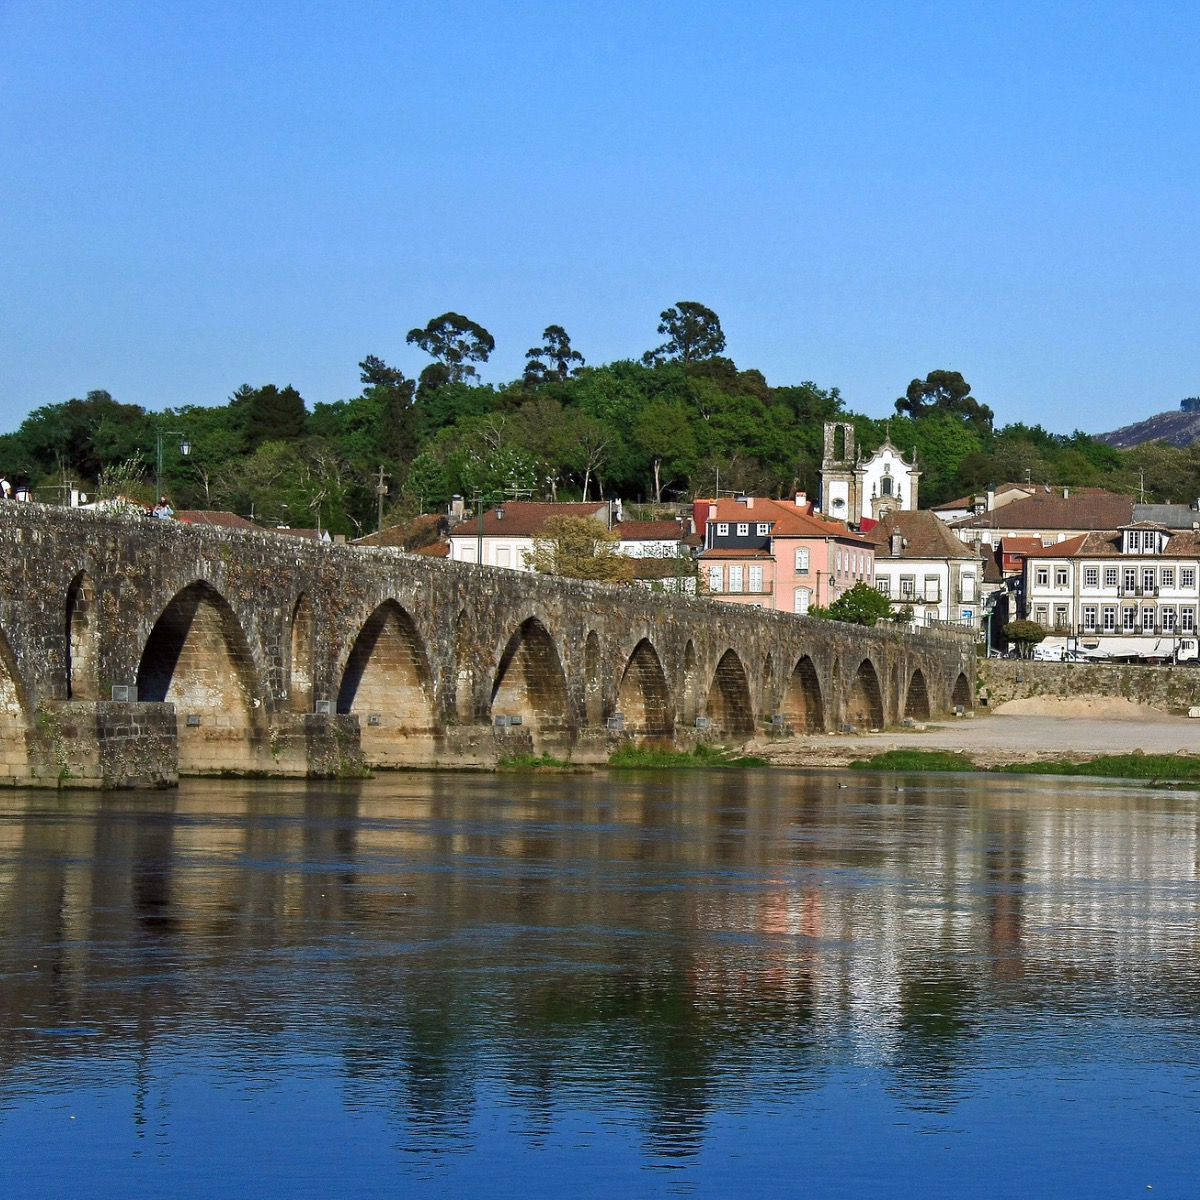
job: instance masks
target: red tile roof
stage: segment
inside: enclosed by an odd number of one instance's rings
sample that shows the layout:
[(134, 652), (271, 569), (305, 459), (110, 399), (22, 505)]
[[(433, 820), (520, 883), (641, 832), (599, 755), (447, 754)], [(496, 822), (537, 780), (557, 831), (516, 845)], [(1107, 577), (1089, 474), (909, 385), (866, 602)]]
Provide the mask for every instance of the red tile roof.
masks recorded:
[(245, 529), (259, 531), (260, 527), (253, 522), (234, 513), (215, 510), (183, 510), (175, 513), (175, 519), (183, 523), (210, 526)]
[(960, 540), (940, 518), (928, 510), (906, 510), (889, 513), (866, 536), (866, 540), (876, 546), (876, 553), (889, 556), (892, 533), (898, 531), (904, 543), (899, 557), (903, 559), (978, 559), (978, 554), (969, 546)]
[[(592, 518), (602, 521), (607, 525), (609, 506), (606, 502), (572, 503), (558, 503), (522, 501), (511, 501), (485, 512), (483, 518), (483, 535), (488, 536), (500, 535), (533, 537), (540, 534), (547, 520), (556, 516)], [(471, 515), (450, 530), (450, 536), (479, 536), (479, 518)], [(503, 518), (497, 515), (503, 510)]]
[(665, 540), (678, 541), (686, 534), (681, 522), (677, 520), (661, 520), (659, 521), (622, 521), (613, 526), (619, 533), (622, 541), (642, 541)]
[[(860, 535), (850, 530), (844, 522), (818, 515), (808, 515), (803, 507), (798, 507), (792, 502), (755, 497), (752, 505), (733, 499), (722, 499), (716, 502), (716, 516), (705, 515), (705, 521), (736, 522), (766, 522), (772, 525), (772, 535), (778, 537), (816, 537), (821, 538), (838, 537), (854, 542), (862, 542)], [(707, 515), (708, 509), (702, 509)]]
[(1041, 492), (1012, 502), (999, 509), (969, 517), (952, 524), (953, 529), (987, 529), (991, 528), (1065, 530), (1110, 530), (1128, 524), (1132, 518), (1133, 502), (1131, 497), (1118, 495), (1098, 489), (1081, 489), (1064, 496), (1057, 492)]

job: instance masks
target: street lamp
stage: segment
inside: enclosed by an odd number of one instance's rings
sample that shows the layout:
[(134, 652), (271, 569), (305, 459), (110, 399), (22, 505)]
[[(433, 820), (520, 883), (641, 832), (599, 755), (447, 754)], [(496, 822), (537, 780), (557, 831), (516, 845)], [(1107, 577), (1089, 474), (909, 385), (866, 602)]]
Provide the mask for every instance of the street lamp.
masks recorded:
[(163, 449), (164, 437), (175, 436), (180, 437), (179, 450), (181, 455), (185, 457), (190, 456), (191, 444), (184, 432), (179, 430), (160, 429), (156, 430), (156, 454), (155, 497), (156, 501), (161, 498), (161, 479), (163, 463)]

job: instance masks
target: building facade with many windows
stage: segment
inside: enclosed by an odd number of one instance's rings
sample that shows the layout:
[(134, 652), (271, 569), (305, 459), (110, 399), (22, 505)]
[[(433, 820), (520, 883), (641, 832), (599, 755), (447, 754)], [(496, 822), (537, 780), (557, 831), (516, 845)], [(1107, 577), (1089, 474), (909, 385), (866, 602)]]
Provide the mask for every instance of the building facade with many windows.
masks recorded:
[(1144, 522), (1127, 525), (1114, 532), (1085, 534), (1026, 554), (1024, 581), (1024, 617), (1046, 627), (1052, 637), (1081, 639), (1081, 648), (1103, 650), (1107, 639), (1135, 640), (1131, 652), (1154, 656), (1168, 653), (1174, 639), (1195, 637), (1200, 606), (1200, 531), (1175, 532), (1159, 525)]
[(794, 503), (750, 496), (709, 502), (705, 524), (705, 546), (700, 555), (700, 586), (711, 598), (804, 614), (813, 605), (826, 606), (858, 582), (874, 582), (874, 546), (843, 523), (808, 514), (806, 501), (801, 494)]

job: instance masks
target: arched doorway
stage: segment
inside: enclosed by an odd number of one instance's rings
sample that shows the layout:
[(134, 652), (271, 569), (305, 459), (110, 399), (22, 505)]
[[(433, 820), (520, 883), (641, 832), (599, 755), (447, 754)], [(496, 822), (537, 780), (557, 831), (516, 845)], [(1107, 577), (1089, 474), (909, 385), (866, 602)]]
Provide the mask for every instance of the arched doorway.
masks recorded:
[(649, 641), (643, 638), (635, 648), (625, 667), (618, 692), (618, 709), (624, 716), (626, 731), (643, 736), (669, 736), (673, 729), (673, 712), (664, 672), (658, 655)]
[(358, 715), (362, 749), (366, 762), (380, 766), (425, 765), (434, 758), (434, 725), (430, 671), (422, 643), (410, 615), (395, 601), (387, 601), (373, 611), (356, 639), (347, 660), (339, 690), (337, 712)]
[(754, 716), (750, 690), (744, 666), (736, 653), (730, 648), (723, 655), (719, 662), (708, 694), (707, 713), (714, 731), (727, 736), (748, 737), (754, 733)]
[(257, 673), (246, 637), (227, 600), (208, 584), (199, 580), (177, 593), (159, 616), (144, 646), (137, 674), (138, 700), (148, 702), (167, 702), (175, 705), (180, 774), (207, 774), (267, 770), (272, 766), (262, 697), (257, 685)]
[(787, 724), (798, 733), (819, 732), (825, 728), (824, 708), (819, 678), (814, 664), (809, 656), (805, 655), (798, 660), (789, 680), (782, 711)]

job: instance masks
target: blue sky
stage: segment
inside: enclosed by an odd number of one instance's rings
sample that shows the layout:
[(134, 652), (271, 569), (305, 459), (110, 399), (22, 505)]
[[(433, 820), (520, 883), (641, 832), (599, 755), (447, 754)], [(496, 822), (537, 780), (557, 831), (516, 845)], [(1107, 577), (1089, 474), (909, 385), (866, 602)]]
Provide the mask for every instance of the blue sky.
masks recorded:
[(911, 378), (941, 367), (961, 370), (1000, 421), (1040, 422), (1056, 432), (1107, 430), (1200, 395), (1198, 6), (1194, 3), (539, 3), (328, 3), (0, 0), (0, 429), (13, 429), (32, 408), (100, 388), (145, 407), (222, 403), (241, 383), (293, 383), (311, 404), (357, 393), (357, 361), (371, 352), (415, 375), (427, 360), (403, 341), (406, 330), (452, 308), (492, 331), (498, 344), (484, 379), (512, 379), (546, 324), (563, 324), (591, 363), (636, 356), (655, 343), (658, 312), (678, 299), (700, 300), (721, 315), (731, 357), (777, 384), (806, 380), (841, 388), (852, 409), (883, 416)]

